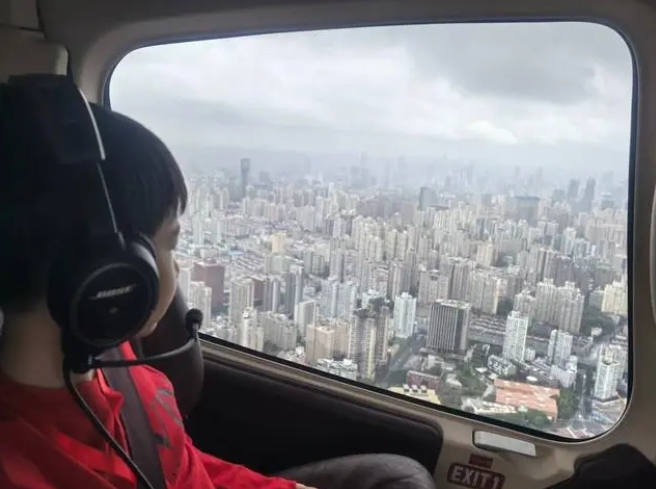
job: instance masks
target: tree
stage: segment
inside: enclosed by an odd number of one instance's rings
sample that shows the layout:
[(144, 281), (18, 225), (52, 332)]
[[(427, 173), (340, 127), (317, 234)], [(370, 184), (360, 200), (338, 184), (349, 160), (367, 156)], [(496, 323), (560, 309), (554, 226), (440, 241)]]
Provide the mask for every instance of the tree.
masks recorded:
[(558, 414), (559, 419), (573, 419), (576, 415), (580, 402), (580, 396), (574, 391), (570, 389), (561, 389), (560, 394), (557, 398)]
[(381, 297), (377, 297), (369, 300), (369, 305), (372, 310), (376, 312), (380, 312), (385, 303), (385, 299)]
[(508, 265), (506, 261), (507, 255), (499, 254), (496, 259), (494, 265), (496, 267), (503, 268), (508, 266), (506, 265)]
[(491, 415), (491, 418), (525, 427), (543, 431), (551, 427), (552, 422), (547, 415), (540, 411), (529, 409), (524, 412), (518, 412), (511, 414), (501, 414)]
[(281, 349), (273, 343), (269, 342), (270, 341), (265, 341), (264, 343), (263, 352), (269, 355), (276, 356), (277, 356)]
[(512, 300), (508, 298), (503, 298), (498, 302), (497, 311), (497, 315), (503, 317), (507, 317), (513, 309), (514, 305)]
[(484, 381), (480, 380), (476, 375), (471, 372), (472, 371), (468, 369), (460, 372), (458, 378), (458, 379), (462, 385), (462, 392), (463, 396), (470, 397), (478, 397), (482, 396), (485, 391), (487, 387)]
[(605, 335), (612, 334), (615, 330), (615, 324), (611, 318), (595, 308), (589, 306), (585, 306), (582, 315), (580, 331), (580, 335), (588, 336), (591, 334), (591, 330), (598, 327), (602, 329), (602, 334)]
[(401, 370), (396, 370), (388, 371), (386, 378), (384, 380), (387, 384), (392, 385), (402, 385), (406, 383), (408, 369)]
[(551, 426), (552, 423), (545, 413), (536, 410), (528, 409), (526, 413), (524, 413), (525, 425), (526, 426), (536, 429), (543, 430)]
[(483, 400), (489, 402), (496, 402), (496, 394), (493, 392), (491, 392), (484, 397)]
[(515, 413), (511, 414), (489, 414), (488, 416), (493, 419), (517, 425), (523, 426), (523, 418), (520, 413)]
[(426, 370), (426, 373), (431, 375), (440, 376), (442, 375), (442, 366), (438, 364), (433, 366)]

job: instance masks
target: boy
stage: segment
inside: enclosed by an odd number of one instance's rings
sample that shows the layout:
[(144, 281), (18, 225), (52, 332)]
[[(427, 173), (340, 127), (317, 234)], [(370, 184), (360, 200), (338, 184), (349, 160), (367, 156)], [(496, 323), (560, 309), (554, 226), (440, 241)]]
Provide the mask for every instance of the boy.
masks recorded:
[[(55, 180), (43, 170), (50, 162), (44, 161), (43, 145), (25, 139), (20, 120), (10, 119), (0, 111), (0, 287), (0, 305), (4, 318), (0, 340), (0, 488), (5, 489), (134, 489), (138, 485), (135, 476), (96, 430), (65, 388), (61, 370), (62, 360), (58, 326), (50, 316), (45, 300), (45, 290), (48, 268), (59, 244), (66, 241), (80, 223), (82, 202), (76, 201), (72, 187), (81, 183), (67, 182), (65, 172)], [(92, 106), (105, 147), (107, 157), (103, 167), (119, 228), (125, 233), (142, 233), (152, 240), (160, 277), (160, 298), (155, 310), (139, 336), (145, 336), (152, 332), (172, 301), (176, 289), (177, 267), (173, 255), (180, 229), (178, 216), (186, 207), (187, 193), (183, 177), (177, 164), (163, 143), (152, 133), (136, 122), (98, 106)], [(284, 479), (259, 475), (246, 468), (224, 462), (194, 448), (181, 423), (167, 422), (166, 443), (158, 448), (168, 488), (210, 489), (294, 489), (302, 486)], [(122, 396), (108, 387), (100, 371), (73, 376), (78, 390), (115, 439), (126, 448), (125, 432), (119, 417)], [(172, 389), (165, 376), (149, 366), (130, 368), (135, 383), (143, 398), (149, 389)], [(145, 406), (154, 429), (162, 416), (180, 415), (174, 400), (172, 406)], [(125, 355), (133, 355), (126, 343), (122, 347)]]

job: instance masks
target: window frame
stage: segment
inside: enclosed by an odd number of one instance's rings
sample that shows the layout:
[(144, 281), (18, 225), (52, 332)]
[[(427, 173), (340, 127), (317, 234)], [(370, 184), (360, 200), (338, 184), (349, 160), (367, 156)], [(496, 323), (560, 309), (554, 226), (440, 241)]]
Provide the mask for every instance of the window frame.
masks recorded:
[[(246, 357), (257, 358), (284, 367), (292, 368), (318, 379), (325, 379), (358, 389), (400, 400), (441, 413), (505, 429), (542, 440), (568, 444), (584, 444), (606, 437), (619, 427), (629, 412), (634, 388), (634, 380), (636, 365), (634, 359), (634, 289), (634, 233), (637, 137), (640, 75), (637, 64), (637, 56), (631, 39), (621, 27), (607, 20), (584, 17), (579, 18), (537, 17), (526, 19), (519, 17), (509, 20), (482, 20), (474, 18), (455, 22), (471, 24), (478, 23), (589, 23), (609, 28), (625, 42), (631, 58), (632, 68), (632, 88), (628, 169), (627, 230), (627, 290), (628, 314), (627, 318), (628, 340), (627, 356), (629, 365), (628, 372), (626, 405), (621, 415), (610, 429), (600, 434), (586, 438), (570, 438), (520, 425), (411, 397), (363, 382), (350, 379), (326, 372), (310, 366), (283, 359), (218, 338), (205, 333), (199, 333), (200, 344), (238, 352)], [(361, 25), (337, 25), (286, 30), (269, 29), (255, 33), (230, 33), (214, 37), (188, 38), (186, 36), (155, 43), (145, 43), (119, 55), (106, 75), (102, 88), (101, 104), (111, 109), (110, 87), (114, 71), (128, 55), (138, 50), (172, 44), (211, 41), (244, 37), (255, 35), (259, 36), (306, 31), (324, 31), (368, 27), (418, 25), (438, 25), (455, 23), (438, 19), (401, 22), (374, 22)]]

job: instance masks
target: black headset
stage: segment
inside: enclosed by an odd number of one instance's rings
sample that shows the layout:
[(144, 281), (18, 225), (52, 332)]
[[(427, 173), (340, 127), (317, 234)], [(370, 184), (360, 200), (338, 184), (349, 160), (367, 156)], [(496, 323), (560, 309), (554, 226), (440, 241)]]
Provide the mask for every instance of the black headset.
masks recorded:
[[(61, 75), (33, 74), (11, 77), (1, 88), (0, 110), (20, 111), (19, 117), (26, 133), (20, 136), (47, 146), (57, 172), (82, 172), (85, 189), (79, 189), (85, 200), (78, 204), (88, 210), (87, 222), (82, 236), (65, 247), (54, 259), (48, 274), (47, 303), (51, 315), (62, 331), (62, 347), (67, 367), (72, 372), (82, 373), (96, 367), (123, 366), (145, 363), (145, 361), (102, 361), (97, 359), (100, 354), (134, 337), (144, 326), (157, 304), (159, 295), (159, 275), (152, 244), (145, 236), (126, 236), (118, 229), (102, 166), (105, 159), (105, 151), (95, 118), (85, 97), (70, 78)], [(151, 357), (147, 361), (169, 357), (187, 349), (198, 339), (197, 330), (203, 317), (198, 310), (191, 310), (186, 322), (190, 337), (188, 343), (173, 351)]]

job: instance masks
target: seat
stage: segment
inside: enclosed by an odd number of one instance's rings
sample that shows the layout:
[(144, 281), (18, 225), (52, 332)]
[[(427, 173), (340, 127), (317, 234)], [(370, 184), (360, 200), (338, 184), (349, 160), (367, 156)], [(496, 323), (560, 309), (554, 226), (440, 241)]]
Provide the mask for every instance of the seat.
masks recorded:
[[(407, 457), (390, 454), (361, 454), (335, 458), (288, 469), (276, 475), (287, 478), (308, 486), (320, 489), (435, 489), (433, 476), (418, 462)], [(174, 386), (176, 397), (181, 413), (186, 416), (191, 412), (199, 399), (204, 377), (204, 369), (200, 344), (182, 354), (151, 364), (156, 368), (166, 374)], [(184, 326), (184, 318), (188, 309), (186, 301), (179, 288), (173, 302), (155, 332), (143, 340), (132, 342), (137, 355), (149, 356), (169, 351), (182, 345), (188, 339)]]

